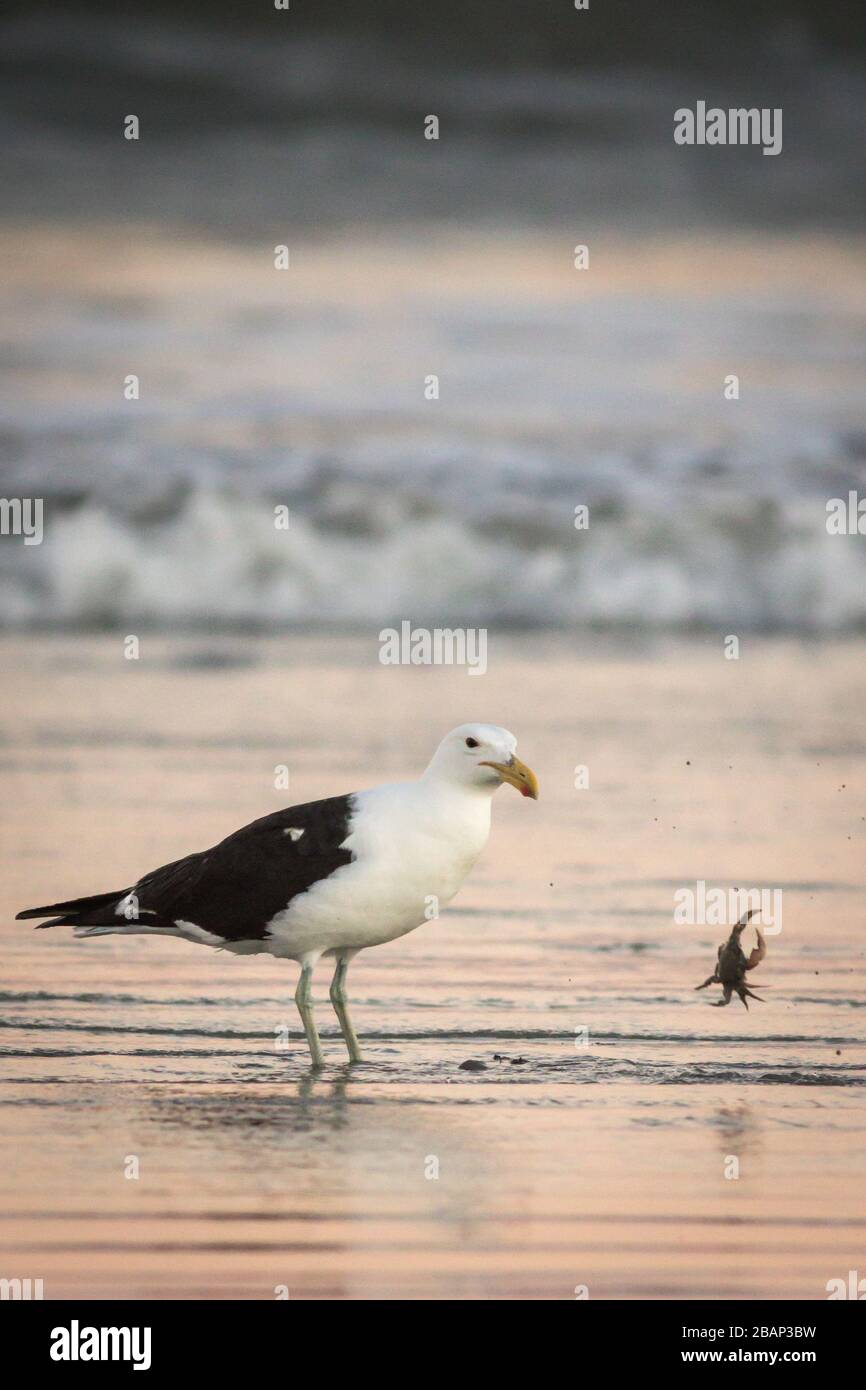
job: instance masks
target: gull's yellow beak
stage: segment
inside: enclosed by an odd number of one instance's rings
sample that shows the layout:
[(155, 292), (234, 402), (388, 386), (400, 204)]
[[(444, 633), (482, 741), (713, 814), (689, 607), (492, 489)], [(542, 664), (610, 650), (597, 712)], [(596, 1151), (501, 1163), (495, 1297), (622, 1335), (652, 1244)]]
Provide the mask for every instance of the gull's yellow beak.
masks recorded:
[(483, 762), (479, 765), (489, 766), (499, 773), (501, 780), (517, 788), (523, 796), (538, 799), (539, 792), (538, 781), (533, 771), (515, 756), (507, 763), (498, 763), (490, 761)]

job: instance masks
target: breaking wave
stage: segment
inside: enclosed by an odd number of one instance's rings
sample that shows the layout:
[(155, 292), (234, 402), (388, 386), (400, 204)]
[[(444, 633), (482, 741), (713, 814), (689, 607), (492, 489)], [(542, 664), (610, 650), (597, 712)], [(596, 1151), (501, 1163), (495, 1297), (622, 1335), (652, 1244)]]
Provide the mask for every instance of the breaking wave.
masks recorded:
[[(843, 631), (866, 626), (866, 549), (861, 538), (827, 535), (823, 496), (737, 497), (723, 489), (674, 501), (675, 483), (635, 498), (625, 468), (618, 486), (581, 479), (537, 495), (528, 475), (521, 489), (510, 478), (484, 490), (486, 507), (463, 505), (458, 480), (450, 507), (444, 488), (398, 493), (349, 476), (324, 485), (313, 501), (302, 487), (266, 496), (204, 486), (179, 489), (156, 513), (92, 495), (75, 502), (45, 495), (45, 541), (29, 548), (8, 537), (0, 548), (0, 575), (6, 624), (102, 626), (169, 623), (190, 628), (241, 625), (378, 627), (406, 619), (425, 625), (487, 623), (559, 627), (592, 624), (674, 627), (722, 625), (726, 631), (755, 630)], [(591, 524), (585, 532), (574, 531), (573, 497), (589, 501)], [(276, 528), (274, 507), (289, 505), (288, 530)]]

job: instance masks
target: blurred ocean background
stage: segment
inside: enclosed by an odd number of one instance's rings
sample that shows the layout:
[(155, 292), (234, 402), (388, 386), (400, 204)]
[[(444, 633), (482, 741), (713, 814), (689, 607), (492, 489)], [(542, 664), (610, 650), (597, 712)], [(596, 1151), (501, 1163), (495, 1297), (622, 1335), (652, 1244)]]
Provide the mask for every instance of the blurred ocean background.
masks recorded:
[[(588, 625), (842, 633), (866, 626), (866, 550), (862, 538), (827, 535), (826, 500), (866, 487), (866, 438), (862, 410), (866, 301), (862, 210), (863, 13), (854, 6), (793, 4), (531, 5), (293, 4), (289, 12), (224, 5), (65, 7), (35, 14), (13, 3), (2, 26), (3, 399), (0, 415), (4, 495), (45, 498), (45, 543), (0, 542), (0, 619), (9, 627), (376, 627), (395, 620), (565, 627)], [(673, 143), (673, 111), (701, 99), (712, 105), (782, 107), (784, 149), (775, 159), (754, 148), (681, 148)], [(574, 506), (590, 506), (590, 529), (574, 530)], [(122, 138), (127, 114), (139, 115), (140, 140)], [(123, 399), (128, 374), (140, 377), (140, 400)], [(426, 115), (439, 116), (440, 140), (424, 139)], [(575, 245), (589, 246), (589, 269), (573, 268)], [(724, 399), (725, 377), (739, 376), (740, 400)], [(290, 269), (274, 270), (277, 244), (289, 246)], [(278, 505), (290, 507), (289, 531), (273, 526)], [(439, 400), (424, 399), (428, 375), (439, 376)]]

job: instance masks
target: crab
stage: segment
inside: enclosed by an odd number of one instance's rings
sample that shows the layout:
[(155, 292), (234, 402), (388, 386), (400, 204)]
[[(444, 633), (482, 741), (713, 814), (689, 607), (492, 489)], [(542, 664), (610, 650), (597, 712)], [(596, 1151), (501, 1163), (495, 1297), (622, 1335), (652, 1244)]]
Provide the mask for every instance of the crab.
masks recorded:
[(723, 1007), (730, 1003), (734, 990), (748, 1011), (747, 996), (765, 1002), (749, 989), (745, 981), (745, 972), (755, 968), (766, 955), (766, 942), (759, 928), (755, 926), (758, 944), (747, 957), (739, 943), (742, 933), (757, 910), (750, 910), (743, 915), (734, 927), (728, 939), (719, 946), (717, 964), (713, 973), (696, 990), (703, 989), (714, 983), (721, 983), (723, 990), (723, 998), (717, 1001), (712, 1007)]

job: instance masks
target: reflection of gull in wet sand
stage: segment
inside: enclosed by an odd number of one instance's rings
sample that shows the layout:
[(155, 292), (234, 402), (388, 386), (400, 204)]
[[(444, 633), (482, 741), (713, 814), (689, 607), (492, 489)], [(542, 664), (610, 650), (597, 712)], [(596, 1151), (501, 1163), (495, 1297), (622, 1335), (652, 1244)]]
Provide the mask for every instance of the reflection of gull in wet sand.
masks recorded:
[(466, 724), (446, 735), (420, 779), (290, 807), (249, 824), (212, 848), (161, 867), (127, 888), (20, 912), (19, 919), (60, 915), (40, 926), (73, 925), (78, 936), (142, 933), (175, 936), (242, 954), (262, 952), (299, 961), (302, 971), (295, 996), (314, 1066), (324, 1064), (311, 1001), (311, 974), (321, 955), (337, 960), (330, 995), (352, 1062), (362, 1058), (348, 1011), (345, 984), (348, 962), (359, 950), (398, 938), (430, 919), (454, 896), (485, 845), (489, 834), (492, 793), (505, 781), (533, 799), (539, 794), (535, 775), (515, 757), (516, 738), (494, 725)]

